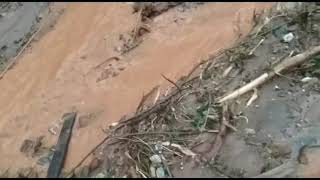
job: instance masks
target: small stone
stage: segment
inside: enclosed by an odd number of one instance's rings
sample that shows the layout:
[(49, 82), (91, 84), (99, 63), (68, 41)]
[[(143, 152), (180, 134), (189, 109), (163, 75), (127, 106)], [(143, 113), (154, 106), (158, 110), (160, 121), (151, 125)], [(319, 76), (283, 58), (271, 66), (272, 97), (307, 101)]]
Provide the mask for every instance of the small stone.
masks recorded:
[(0, 13), (0, 18), (2, 18), (8, 15), (6, 14), (8, 13)]
[(114, 49), (118, 52), (121, 52), (123, 48), (120, 46), (118, 46)]
[(180, 12), (184, 12), (186, 10), (184, 8), (180, 6), (179, 8), (178, 6), (177, 10)]
[(96, 175), (95, 178), (106, 178), (106, 175), (104, 173), (100, 173)]
[(154, 155), (150, 157), (150, 161), (153, 163), (158, 164), (156, 163), (161, 163), (162, 161), (160, 156), (158, 155)]
[(289, 156), (291, 152), (291, 148), (289, 144), (285, 143), (275, 143), (277, 144), (272, 144), (270, 148), (271, 148), (272, 152), (271, 154), (274, 158), (283, 157), (287, 157)]
[(116, 126), (120, 123), (117, 122), (115, 122), (110, 125), (111, 128)]
[(294, 38), (293, 32), (292, 34), (291, 32), (283, 36), (284, 43), (285, 42), (287, 43), (293, 40)]
[(272, 53), (275, 54), (279, 51), (277, 49), (273, 49)]
[(256, 134), (255, 130), (250, 128), (246, 128), (244, 129), (246, 134), (252, 135)]
[(274, 90), (277, 90), (275, 91), (280, 90), (280, 87), (276, 85), (274, 86)]
[(318, 80), (318, 78), (314, 77), (306, 77), (302, 79), (301, 78), (301, 82), (305, 83), (310, 82), (317, 82)]
[(49, 158), (44, 156), (44, 157), (39, 158), (37, 162), (38, 165), (43, 166), (48, 166), (50, 163), (50, 159)]

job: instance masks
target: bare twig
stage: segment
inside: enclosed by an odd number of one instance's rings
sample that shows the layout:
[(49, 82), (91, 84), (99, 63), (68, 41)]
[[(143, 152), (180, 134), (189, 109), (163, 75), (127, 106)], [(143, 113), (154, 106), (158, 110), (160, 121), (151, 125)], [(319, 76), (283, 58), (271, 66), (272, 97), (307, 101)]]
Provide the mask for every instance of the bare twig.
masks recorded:
[(133, 41), (135, 41), (137, 37), (138, 31), (140, 27), (142, 13), (142, 9), (140, 9), (138, 13), (137, 19), (134, 30), (133, 35)]
[(264, 42), (265, 38), (262, 38), (256, 46), (250, 51), (248, 55), (252, 55), (257, 48)]
[[(160, 86), (158, 85), (154, 87), (145, 95), (143, 93), (143, 95), (136, 109), (136, 113), (140, 111), (143, 107), (147, 99), (152, 95), (158, 90), (156, 99), (157, 101), (159, 94), (158, 96), (159, 92), (159, 88)], [(154, 101), (155, 103), (155, 100)], [(154, 103), (153, 104), (154, 106)]]
[(253, 93), (251, 97), (248, 101), (246, 105), (248, 107), (258, 98), (257, 89), (258, 88), (254, 88), (253, 91)]
[(222, 77), (226, 77), (231, 71), (233, 69), (233, 65), (231, 65), (223, 72)]
[(206, 128), (208, 117), (208, 116), (210, 112), (211, 102), (212, 101), (211, 98), (212, 100), (211, 95), (209, 92), (208, 96), (209, 100), (208, 101), (208, 108), (207, 113), (205, 119), (205, 121), (203, 125), (200, 130), (201, 131), (205, 130)]
[(181, 88), (174, 82), (165, 76), (166, 75), (161, 74), (162, 77), (172, 84), (181, 92)]

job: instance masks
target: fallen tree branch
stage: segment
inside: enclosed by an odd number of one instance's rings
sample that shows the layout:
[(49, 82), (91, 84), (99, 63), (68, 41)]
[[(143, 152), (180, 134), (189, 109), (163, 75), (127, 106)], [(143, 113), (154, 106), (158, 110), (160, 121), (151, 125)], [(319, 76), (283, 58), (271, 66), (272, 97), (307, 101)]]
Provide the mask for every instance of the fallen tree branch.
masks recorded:
[(289, 69), (293, 67), (303, 63), (311, 58), (316, 55), (320, 54), (320, 46), (317, 46), (303, 53), (296, 55), (297, 56), (287, 58), (274, 67), (271, 71), (263, 74), (254, 80), (242, 87), (225, 96), (217, 102), (222, 103), (226, 101), (231, 100), (238, 97), (238, 96), (242, 95), (255, 88), (264, 83), (276, 75), (287, 69)]

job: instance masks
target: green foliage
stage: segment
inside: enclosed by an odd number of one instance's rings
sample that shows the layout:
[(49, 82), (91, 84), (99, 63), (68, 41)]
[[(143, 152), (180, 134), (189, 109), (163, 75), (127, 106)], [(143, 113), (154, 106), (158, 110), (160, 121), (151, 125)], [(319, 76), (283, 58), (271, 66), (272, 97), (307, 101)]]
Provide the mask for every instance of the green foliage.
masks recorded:
[(320, 67), (320, 55), (315, 57), (314, 57), (312, 61), (311, 61), (316, 67)]
[(209, 107), (209, 103), (207, 103), (199, 107), (196, 111), (196, 115), (193, 122), (192, 121), (192, 125), (194, 128), (201, 129), (205, 122), (205, 119), (207, 115)]

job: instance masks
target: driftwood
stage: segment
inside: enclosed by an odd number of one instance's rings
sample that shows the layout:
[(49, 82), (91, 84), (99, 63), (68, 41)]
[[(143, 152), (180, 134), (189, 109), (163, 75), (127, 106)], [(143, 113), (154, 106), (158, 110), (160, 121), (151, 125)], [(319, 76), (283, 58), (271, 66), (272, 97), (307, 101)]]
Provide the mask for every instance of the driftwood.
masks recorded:
[(63, 166), (66, 154), (68, 149), (68, 145), (70, 140), (73, 125), (76, 118), (76, 113), (72, 112), (73, 113), (67, 113), (63, 115), (63, 119), (64, 123), (62, 128), (60, 134), (55, 150), (53, 157), (53, 158), (48, 169), (47, 178), (55, 178), (59, 177), (61, 170)]
[(254, 80), (242, 87), (229, 94), (222, 98), (217, 102), (222, 103), (226, 101), (231, 100), (238, 97), (239, 96), (244, 94), (262, 84), (273, 77), (277, 74), (281, 73), (282, 71), (286, 70), (303, 63), (304, 62), (315, 56), (320, 54), (320, 46), (317, 46), (303, 53), (297, 55), (293, 57), (290, 57), (284, 60), (277, 65), (269, 72), (267, 72), (263, 74)]

